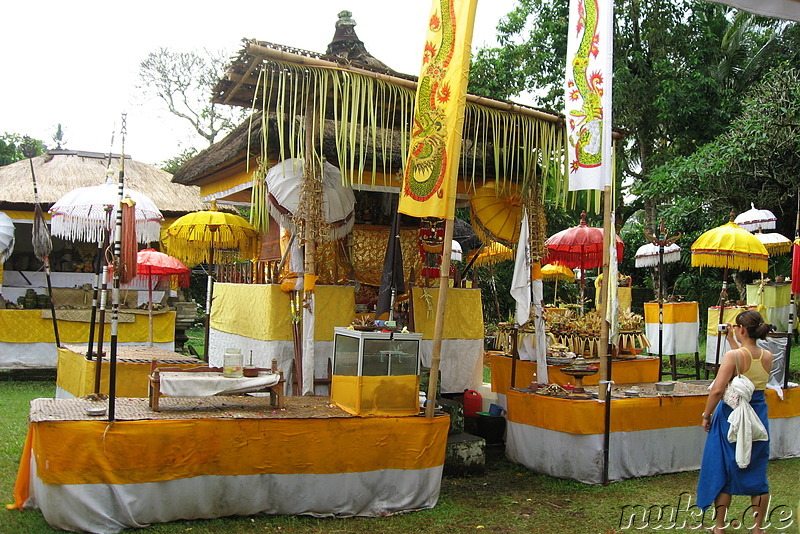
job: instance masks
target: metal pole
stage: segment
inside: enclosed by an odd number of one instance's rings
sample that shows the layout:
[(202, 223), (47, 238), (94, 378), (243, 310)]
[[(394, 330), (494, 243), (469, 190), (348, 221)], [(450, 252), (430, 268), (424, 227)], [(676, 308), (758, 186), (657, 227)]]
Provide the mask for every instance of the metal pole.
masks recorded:
[(112, 311), (109, 374), (109, 388), (108, 421), (113, 422), (115, 418), (116, 372), (116, 367), (118, 343), (119, 307), (120, 278), (122, 269), (121, 258), (122, 220), (122, 205), (124, 198), (125, 137), (126, 133), (126, 116), (123, 114), (121, 130), (121, 146), (119, 180), (119, 192), (117, 206), (114, 248), (114, 272), (112, 288)]

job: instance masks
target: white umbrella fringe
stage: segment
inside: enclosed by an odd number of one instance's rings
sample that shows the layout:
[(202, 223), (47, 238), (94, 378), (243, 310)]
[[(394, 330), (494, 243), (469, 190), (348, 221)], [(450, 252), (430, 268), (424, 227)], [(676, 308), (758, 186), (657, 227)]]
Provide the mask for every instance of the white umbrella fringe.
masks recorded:
[[(117, 184), (110, 180), (101, 185), (78, 188), (61, 197), (50, 209), (52, 234), (66, 240), (86, 242), (99, 242), (111, 229), (108, 224), (116, 219), (117, 198), (119, 193)], [(125, 187), (123, 195), (128, 196), (135, 202), (136, 241), (144, 244), (159, 241), (163, 218), (160, 211), (149, 197), (137, 191)], [(106, 206), (112, 207), (110, 218), (106, 212)]]
[(744, 212), (735, 217), (733, 222), (740, 226), (746, 230), (753, 232), (759, 229), (775, 229), (777, 217), (771, 211), (755, 208), (753, 203), (751, 203), (751, 209)]
[(15, 242), (15, 236), (14, 238), (15, 229), (14, 225), (10, 217), (4, 213), (0, 212), (0, 263), (4, 263), (13, 253)]
[[(635, 267), (639, 268), (646, 267), (656, 267), (659, 263), (659, 247), (651, 243), (648, 243), (638, 248), (635, 254)], [(681, 248), (675, 243), (664, 247), (664, 263), (670, 263), (679, 261), (681, 256)]]
[[(270, 168), (265, 177), (268, 199), (267, 205), (269, 213), (282, 227), (287, 228), (296, 233), (295, 216), (299, 207), (301, 186), (304, 168), (303, 158), (289, 158)], [(342, 239), (351, 231), (355, 222), (354, 212), (355, 196), (352, 189), (342, 185), (341, 171), (326, 161), (323, 165), (323, 207), (325, 214), (325, 222), (328, 226), (326, 240)]]

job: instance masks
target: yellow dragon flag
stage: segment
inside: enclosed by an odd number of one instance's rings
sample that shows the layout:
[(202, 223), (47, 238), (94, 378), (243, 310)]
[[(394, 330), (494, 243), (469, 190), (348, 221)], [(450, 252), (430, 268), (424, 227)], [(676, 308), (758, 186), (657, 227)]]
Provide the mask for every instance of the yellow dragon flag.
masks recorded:
[(434, 0), (428, 24), (428, 31), (423, 55), (422, 68), (417, 88), (413, 129), (398, 210), (410, 216), (448, 218), (454, 218), (456, 186), (469, 71), (470, 51), (477, 0)]

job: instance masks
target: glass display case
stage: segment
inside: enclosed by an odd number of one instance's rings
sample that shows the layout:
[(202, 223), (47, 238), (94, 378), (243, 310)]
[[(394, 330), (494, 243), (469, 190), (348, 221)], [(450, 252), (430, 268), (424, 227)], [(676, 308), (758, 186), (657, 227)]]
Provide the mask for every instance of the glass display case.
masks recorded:
[(358, 415), (413, 415), (419, 412), (418, 396), (420, 363), (419, 350), (422, 333), (398, 333), (374, 331), (361, 331), (338, 327), (335, 329), (333, 371), (331, 387), (331, 401), (350, 413)]

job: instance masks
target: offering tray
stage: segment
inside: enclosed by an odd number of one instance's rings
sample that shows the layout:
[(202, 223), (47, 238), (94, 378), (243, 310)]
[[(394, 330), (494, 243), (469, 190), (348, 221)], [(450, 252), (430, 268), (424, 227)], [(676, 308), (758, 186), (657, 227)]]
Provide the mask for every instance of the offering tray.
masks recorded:
[(570, 366), (561, 369), (561, 372), (567, 375), (575, 377), (575, 387), (571, 393), (571, 395), (578, 395), (582, 396), (586, 393), (583, 384), (583, 377), (593, 375), (598, 372), (598, 368), (589, 366), (585, 367), (578, 367)]

